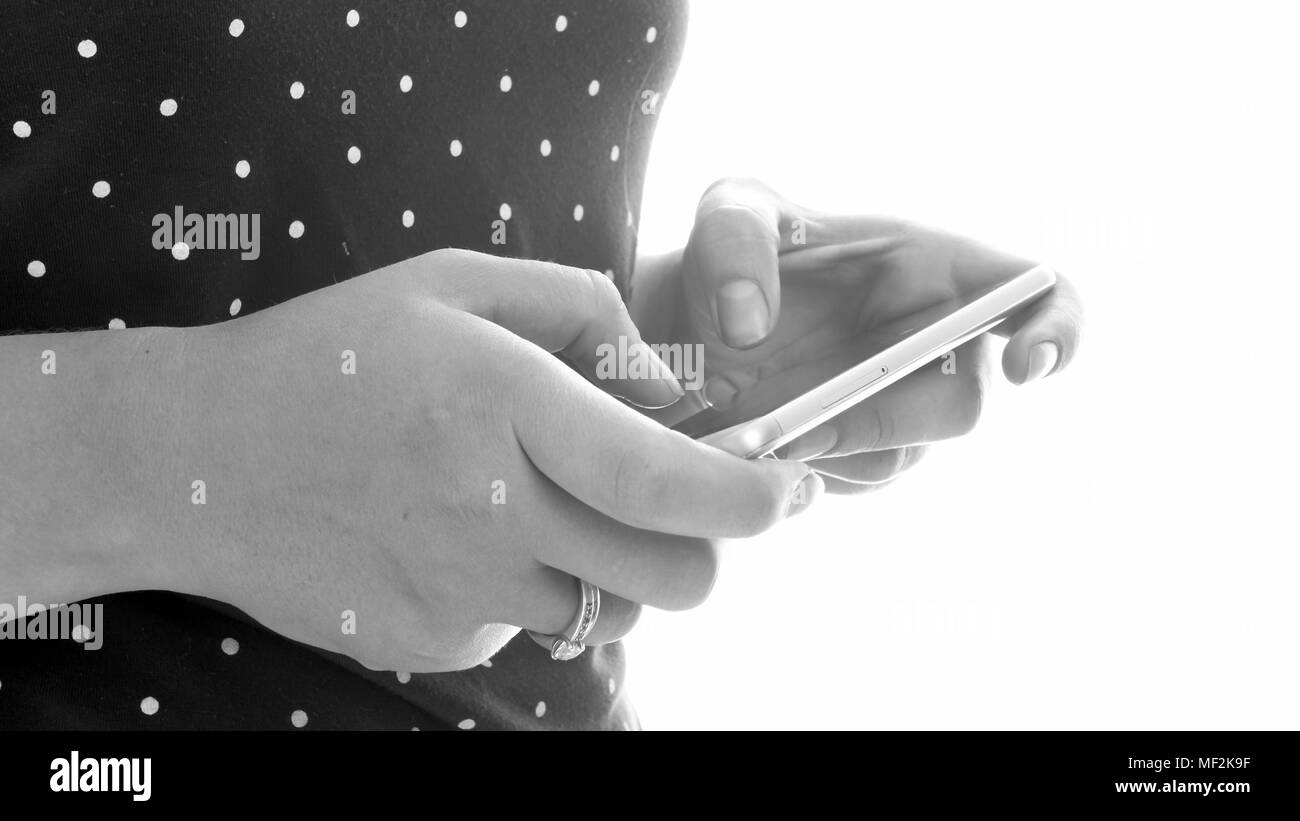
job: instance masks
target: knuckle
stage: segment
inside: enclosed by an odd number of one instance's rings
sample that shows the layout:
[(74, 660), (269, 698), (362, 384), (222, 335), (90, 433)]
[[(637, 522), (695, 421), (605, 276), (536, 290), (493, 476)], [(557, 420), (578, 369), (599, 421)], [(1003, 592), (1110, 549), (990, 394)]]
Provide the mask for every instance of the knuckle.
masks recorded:
[(706, 189), (700, 201), (709, 201), (722, 202), (749, 198), (754, 195), (774, 196), (775, 192), (765, 183), (755, 177), (741, 176), (728, 176), (715, 179)]
[(746, 494), (751, 506), (741, 523), (743, 537), (756, 536), (768, 530), (785, 518), (789, 506), (792, 489), (775, 480), (763, 480), (751, 494)]
[(747, 475), (739, 475), (731, 481), (738, 492), (728, 494), (726, 502), (713, 501), (719, 513), (719, 520), (726, 523), (725, 531), (719, 531), (730, 538), (749, 538), (763, 533), (786, 518), (795, 487), (787, 486), (774, 470), (770, 472), (755, 464), (746, 463)]
[(720, 556), (717, 542), (713, 540), (699, 539), (693, 540), (692, 549), (683, 554), (673, 565), (672, 579), (662, 592), (656, 605), (664, 610), (680, 611), (694, 608), (705, 602), (716, 585), (720, 570)]
[(693, 238), (697, 243), (715, 243), (734, 240), (777, 242), (775, 221), (762, 213), (752, 205), (742, 202), (724, 202), (713, 206), (700, 214), (695, 226)]
[(374, 672), (382, 672), (388, 669), (391, 665), (378, 654), (368, 649), (354, 650), (350, 648), (340, 648), (347, 655), (367, 670)]
[(611, 493), (613, 505), (632, 519), (626, 523), (639, 527), (649, 527), (653, 524), (651, 515), (653, 511), (671, 508), (675, 492), (676, 479), (671, 468), (662, 461), (653, 459), (634, 448), (625, 448), (616, 457)]
[(752, 180), (744, 177), (735, 176), (719, 177), (708, 185), (701, 196), (701, 203), (712, 201), (725, 201), (733, 198), (739, 188)]
[(593, 314), (598, 316), (613, 313), (621, 313), (626, 311), (626, 307), (615, 283), (608, 277), (597, 271), (589, 269), (582, 270), (590, 284), (590, 291)]
[(416, 259), (439, 267), (462, 268), (468, 266), (477, 260), (481, 255), (476, 252), (460, 248), (447, 247), (433, 250), (422, 255)]
[(606, 570), (608, 577), (620, 585), (625, 585), (634, 580), (635, 570), (629, 560), (631, 554), (624, 550), (613, 550), (605, 559), (607, 565)]
[(403, 670), (410, 672), (450, 672), (470, 669), (490, 658), (518, 632), (517, 628), (499, 624), (485, 624), (471, 627), (461, 627), (445, 632), (438, 641), (427, 642), (422, 648), (405, 653)]
[(447, 248), (434, 249), (397, 265), (420, 290), (436, 294), (440, 299), (453, 307), (473, 311), (478, 302), (484, 299), (486, 290), (479, 281), (478, 275), (484, 272), (484, 261), (492, 258), (480, 253), (459, 248)]
[(739, 177), (729, 177), (717, 180), (706, 189), (697, 207), (694, 240), (707, 242), (727, 239), (738, 236), (747, 239), (759, 238), (776, 240), (777, 224), (779, 220), (782, 200), (778, 194), (765, 184), (755, 179)]

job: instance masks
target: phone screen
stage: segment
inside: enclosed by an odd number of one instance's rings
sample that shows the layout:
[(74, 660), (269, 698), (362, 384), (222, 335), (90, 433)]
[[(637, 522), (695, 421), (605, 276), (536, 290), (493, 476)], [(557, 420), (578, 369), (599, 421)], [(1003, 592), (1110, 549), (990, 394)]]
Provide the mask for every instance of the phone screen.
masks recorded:
[(707, 436), (776, 409), (871, 357), (887, 349), (1000, 287), (1004, 283), (995, 283), (969, 294), (942, 301), (844, 340), (817, 361), (807, 362), (769, 374), (758, 380), (744, 379), (744, 383), (724, 406), (711, 405), (701, 394), (698, 400), (704, 408), (675, 424), (672, 429), (694, 438)]

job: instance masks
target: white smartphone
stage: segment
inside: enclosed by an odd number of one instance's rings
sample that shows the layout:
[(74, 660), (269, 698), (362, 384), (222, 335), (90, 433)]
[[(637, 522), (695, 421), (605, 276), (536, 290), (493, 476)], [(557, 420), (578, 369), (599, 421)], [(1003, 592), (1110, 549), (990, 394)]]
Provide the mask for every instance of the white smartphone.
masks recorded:
[(1037, 266), (1006, 282), (964, 296), (948, 300), (884, 326), (872, 329), (864, 338), (864, 350), (853, 352), (858, 363), (810, 388), (801, 388), (792, 399), (781, 395), (782, 391), (760, 381), (752, 391), (758, 401), (747, 401), (745, 388), (726, 409), (715, 408), (703, 401), (703, 409), (674, 425), (673, 429), (745, 459), (763, 457), (948, 352), (999, 324), (1009, 315), (1049, 291), (1055, 285), (1055, 272), (1047, 266)]

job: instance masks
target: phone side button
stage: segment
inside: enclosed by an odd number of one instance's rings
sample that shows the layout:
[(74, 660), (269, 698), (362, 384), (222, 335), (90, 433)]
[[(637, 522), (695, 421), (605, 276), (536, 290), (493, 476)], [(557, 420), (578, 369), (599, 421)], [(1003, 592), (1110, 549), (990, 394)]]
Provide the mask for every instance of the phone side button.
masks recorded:
[(871, 376), (868, 380), (848, 393), (822, 406), (823, 410), (832, 408), (852, 398), (888, 374), (889, 371), (888, 366), (882, 366), (878, 371)]

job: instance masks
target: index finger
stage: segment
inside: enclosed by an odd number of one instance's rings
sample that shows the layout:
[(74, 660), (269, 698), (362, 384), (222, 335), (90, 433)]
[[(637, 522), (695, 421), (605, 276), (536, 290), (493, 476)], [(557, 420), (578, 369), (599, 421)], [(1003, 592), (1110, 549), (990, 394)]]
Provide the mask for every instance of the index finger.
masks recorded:
[[(972, 293), (1009, 280), (1035, 266), (1034, 261), (1008, 253), (963, 236), (890, 217), (818, 215), (814, 225), (817, 244), (787, 255), (782, 269), (806, 275), (815, 271), (830, 277), (878, 276), (882, 270), (906, 280), (912, 277), (926, 278), (916, 289), (916, 297), (940, 299)], [(1065, 368), (1077, 352), (1083, 323), (1083, 306), (1073, 283), (1058, 273), (1054, 289), (995, 327), (993, 332), (1010, 340), (1003, 353), (1003, 371), (1009, 380), (1018, 385)]]
[(685, 536), (708, 537), (745, 537), (757, 534), (799, 511), (821, 493), (821, 480), (806, 464), (780, 460), (744, 460), (686, 437), (630, 409), (534, 347), (519, 344), (505, 376), (510, 379), (511, 423), (518, 445), (537, 469), (574, 497), (610, 517), (634, 527)]

